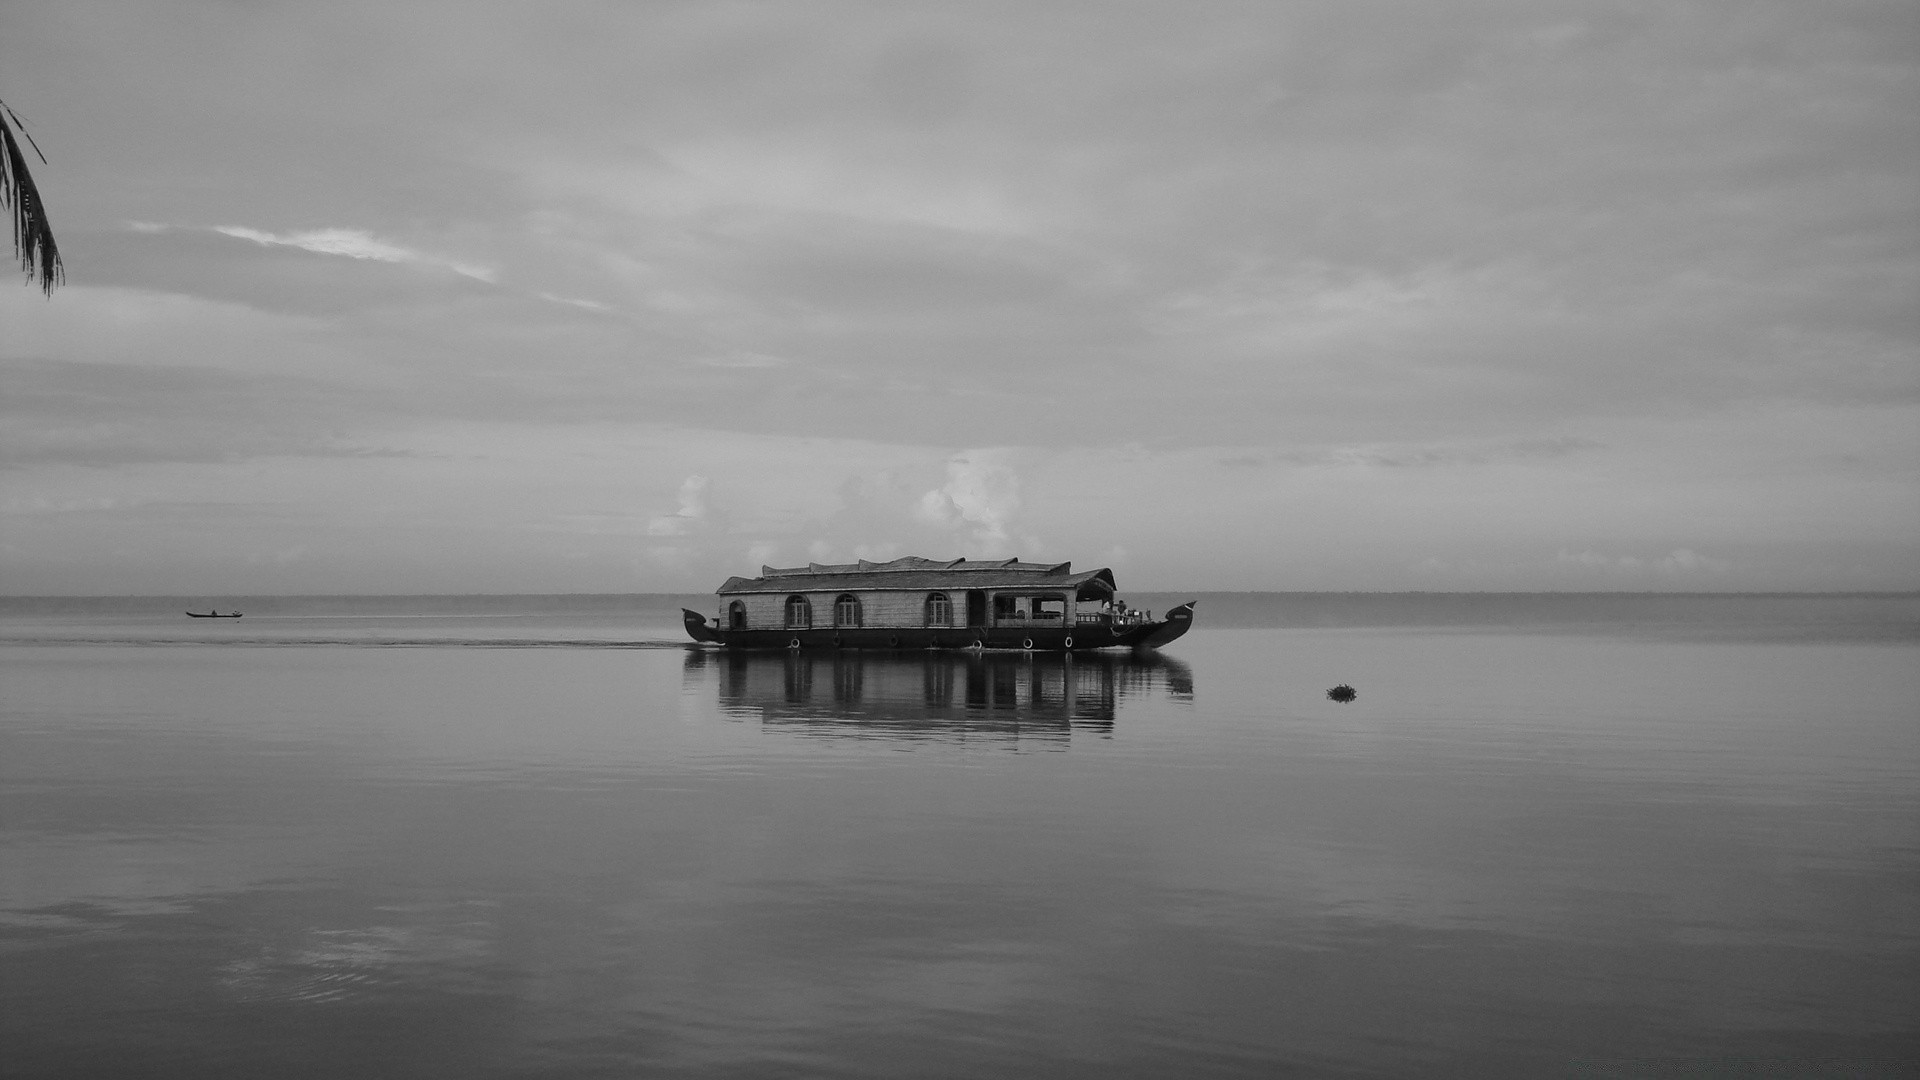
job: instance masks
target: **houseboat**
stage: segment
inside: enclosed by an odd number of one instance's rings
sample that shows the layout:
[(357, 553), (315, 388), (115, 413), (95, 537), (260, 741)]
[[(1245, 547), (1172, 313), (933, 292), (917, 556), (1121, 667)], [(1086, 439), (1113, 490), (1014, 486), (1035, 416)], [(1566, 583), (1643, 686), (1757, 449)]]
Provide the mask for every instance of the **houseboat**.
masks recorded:
[(1118, 597), (1110, 568), (1074, 573), (1070, 563), (1023, 563), (1017, 559), (980, 561), (904, 557), (897, 560), (781, 569), (763, 566), (757, 578), (730, 577), (716, 592), (720, 605), (716, 620), (683, 608), (686, 630), (694, 640), (741, 648), (853, 648), (876, 649), (969, 648), (1076, 651), (1114, 647), (1157, 648), (1183, 635), (1192, 624), (1194, 603), (1182, 604), (1155, 620), (1151, 612), (1129, 608)]

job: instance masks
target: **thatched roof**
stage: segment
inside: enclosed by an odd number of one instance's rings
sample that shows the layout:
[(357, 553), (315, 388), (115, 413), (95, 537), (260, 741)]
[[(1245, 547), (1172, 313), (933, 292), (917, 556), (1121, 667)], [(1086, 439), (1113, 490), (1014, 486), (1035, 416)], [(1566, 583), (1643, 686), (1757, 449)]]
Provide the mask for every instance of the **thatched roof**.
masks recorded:
[(1073, 574), (1070, 563), (1024, 563), (1016, 559), (981, 561), (928, 559), (910, 556), (879, 563), (862, 560), (853, 564), (814, 564), (798, 568), (763, 567), (759, 578), (732, 577), (717, 590), (717, 595), (859, 591), (949, 591), (973, 589), (1033, 589), (1111, 595), (1116, 584), (1109, 568)]

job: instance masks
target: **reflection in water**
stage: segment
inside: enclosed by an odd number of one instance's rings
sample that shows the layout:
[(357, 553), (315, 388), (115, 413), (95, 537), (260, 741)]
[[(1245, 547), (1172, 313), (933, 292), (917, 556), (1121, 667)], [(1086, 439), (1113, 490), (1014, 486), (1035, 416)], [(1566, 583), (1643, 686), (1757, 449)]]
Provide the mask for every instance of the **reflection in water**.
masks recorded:
[(961, 651), (891, 652), (755, 652), (697, 649), (689, 651), (684, 666), (686, 684), (692, 686), (713, 672), (722, 713), (733, 718), (751, 718), (808, 734), (860, 738), (954, 739), (982, 737), (1064, 743), (1071, 730), (1110, 732), (1121, 697), (1163, 692), (1179, 700), (1193, 697), (1193, 675), (1185, 663), (1161, 654), (1094, 653), (1066, 654)]
[[(12, 1080), (100, 1077), (555, 1077), (1238, 1076), (1464, 1076), (1907, 1075), (1920, 1057), (1916, 855), (1920, 850), (1920, 651), (1908, 645), (1782, 645), (1548, 634), (1204, 632), (1204, 699), (1177, 661), (955, 653), (756, 655), (683, 651), (0, 646), (0, 1075)], [(1323, 695), (1345, 678), (1364, 691), (1346, 706)], [(1489, 679), (1515, 674), (1525, 686), (1490, 695)]]

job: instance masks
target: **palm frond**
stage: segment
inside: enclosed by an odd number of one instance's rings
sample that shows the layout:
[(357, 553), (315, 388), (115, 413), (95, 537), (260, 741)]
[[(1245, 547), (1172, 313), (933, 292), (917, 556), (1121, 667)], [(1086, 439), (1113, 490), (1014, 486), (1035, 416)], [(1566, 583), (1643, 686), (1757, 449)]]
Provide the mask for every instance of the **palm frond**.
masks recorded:
[(49, 297), (55, 286), (64, 282), (64, 269), (45, 208), (27, 165), (27, 160), (15, 135), (15, 126), (44, 164), (46, 159), (9, 106), (0, 101), (0, 204), (11, 208), (15, 254), (31, 282), (35, 279)]

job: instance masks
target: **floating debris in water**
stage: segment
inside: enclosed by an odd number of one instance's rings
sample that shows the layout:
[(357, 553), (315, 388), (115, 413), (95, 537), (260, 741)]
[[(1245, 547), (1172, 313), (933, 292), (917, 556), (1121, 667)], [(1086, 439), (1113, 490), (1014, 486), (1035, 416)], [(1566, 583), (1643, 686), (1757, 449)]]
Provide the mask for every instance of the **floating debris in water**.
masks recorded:
[(1357, 692), (1352, 686), (1343, 683), (1327, 691), (1327, 697), (1334, 701), (1344, 703), (1353, 701), (1357, 696)]

